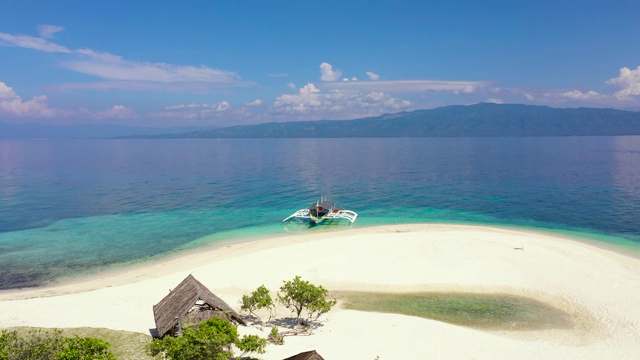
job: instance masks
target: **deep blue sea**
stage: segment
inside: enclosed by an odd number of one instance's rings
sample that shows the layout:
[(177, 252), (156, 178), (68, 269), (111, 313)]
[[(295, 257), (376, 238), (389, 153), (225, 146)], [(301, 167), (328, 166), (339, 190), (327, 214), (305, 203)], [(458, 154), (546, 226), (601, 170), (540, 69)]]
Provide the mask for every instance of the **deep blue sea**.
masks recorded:
[[(30, 140), (0, 141), (0, 289), (39, 286), (65, 277), (93, 273), (212, 243), (285, 233), (293, 229), (281, 225), (281, 220), (325, 195), (342, 207), (357, 211), (360, 215), (354, 227), (393, 223), (442, 222), (507, 225), (550, 230), (640, 251), (640, 136), (622, 137), (473, 138), (309, 139), (192, 139), (170, 140)], [(322, 231), (318, 228), (296, 228), (292, 231)]]

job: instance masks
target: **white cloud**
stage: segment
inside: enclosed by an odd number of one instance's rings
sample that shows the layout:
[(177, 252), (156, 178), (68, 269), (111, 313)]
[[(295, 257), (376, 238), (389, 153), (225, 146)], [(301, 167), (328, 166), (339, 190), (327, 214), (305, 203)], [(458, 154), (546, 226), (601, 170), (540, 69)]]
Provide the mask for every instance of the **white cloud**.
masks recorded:
[(31, 49), (47, 52), (72, 53), (72, 51), (67, 48), (48, 41), (43, 38), (24, 35), (18, 34), (14, 34), (0, 33), (0, 45), (9, 46), (16, 46)]
[(486, 100), (483, 102), (489, 103), (500, 104), (504, 104), (504, 101), (501, 99), (495, 98), (491, 98)]
[(383, 92), (335, 91), (327, 93), (323, 93), (310, 82), (296, 94), (284, 94), (278, 97), (270, 110), (271, 114), (275, 117), (285, 117), (289, 119), (295, 117), (308, 120), (321, 119), (344, 119), (378, 115), (383, 113), (396, 112), (408, 109), (412, 106), (411, 101), (394, 98)]
[(127, 119), (133, 117), (133, 111), (121, 105), (114, 105), (113, 107), (105, 111), (99, 112), (94, 115), (98, 119)]
[(380, 76), (378, 74), (371, 72), (366, 72), (367, 75), (371, 81), (376, 81), (380, 79)]
[(308, 94), (315, 93), (319, 93), (320, 91), (313, 83), (309, 83), (303, 87), (299, 89), (299, 93), (302, 94)]
[(487, 87), (487, 83), (480, 81), (449, 81), (427, 80), (398, 80), (394, 81), (364, 81), (332, 82), (324, 82), (318, 85), (322, 88), (330, 90), (374, 91), (382, 91), (390, 93), (420, 93), (430, 91), (446, 91), (458, 94), (462, 93), (467, 94), (478, 91)]
[(216, 105), (216, 111), (220, 112), (222, 111), (226, 111), (230, 109), (231, 105), (226, 101), (222, 101)]
[(320, 64), (321, 76), (321, 80), (324, 81), (329, 81), (329, 82), (338, 80), (341, 77), (342, 73), (339, 69), (334, 70), (332, 65), (328, 63), (324, 62)]
[(287, 87), (289, 87), (291, 89), (295, 89), (296, 87), (295, 83), (291, 82), (290, 81), (287, 85)]
[(44, 38), (52, 38), (55, 33), (63, 31), (64, 29), (63, 27), (50, 25), (39, 25), (38, 27), (38, 31), (41, 37)]
[(257, 99), (256, 100), (243, 106), (233, 106), (227, 101), (223, 101), (207, 104), (208, 103), (196, 104), (197, 103), (175, 105), (165, 107), (164, 111), (153, 112), (147, 115), (155, 119), (167, 119), (171, 121), (179, 120), (183, 124), (188, 123), (199, 124), (215, 122), (219, 125), (226, 125), (228, 126), (237, 124), (248, 119), (254, 119), (259, 116), (252, 113), (249, 108), (256, 105), (263, 100)]
[(259, 106), (263, 104), (263, 100), (259, 99), (257, 99), (253, 101), (246, 104), (244, 105), (250, 107)]
[(574, 90), (572, 91), (564, 92), (560, 94), (560, 96), (576, 100), (596, 100), (604, 98), (606, 96), (593, 91), (583, 92), (578, 90)]
[(86, 59), (69, 61), (62, 64), (66, 68), (82, 73), (96, 76), (105, 80), (128, 81), (173, 82), (196, 82), (233, 84), (241, 82), (237, 74), (233, 72), (214, 69), (204, 66), (183, 66), (161, 63), (142, 62), (126, 60), (119, 56), (107, 53), (99, 53), (92, 50), (84, 49), (75, 52), (86, 57)]
[[(168, 106), (165, 107), (165, 110), (176, 110), (191, 109), (191, 110), (195, 109), (209, 111), (225, 111), (232, 107), (228, 101), (221, 101), (221, 102), (210, 104), (205, 103), (199, 104), (194, 103), (188, 104), (183, 104)], [(251, 103), (251, 104), (259, 102), (261, 103), (261, 99), (258, 99)]]
[(104, 52), (99, 52), (89, 49), (82, 49), (72, 50), (46, 40), (64, 28), (50, 25), (40, 25), (38, 29), (41, 37), (36, 37), (18, 34), (0, 33), (0, 45), (11, 46), (16, 46), (49, 52), (59, 52), (73, 54), (76, 58), (61, 63), (62, 67), (81, 73), (94, 76), (107, 81), (98, 83), (77, 83), (53, 85), (48, 88), (55, 90), (70, 90), (81, 89), (104, 90), (156, 91), (179, 92), (191, 91), (198, 92), (210, 91), (212, 87), (221, 86), (249, 86), (254, 84), (242, 80), (235, 72), (216, 69), (205, 66), (178, 65), (127, 60), (120, 56)]
[(43, 95), (33, 97), (31, 100), (24, 100), (16, 94), (14, 90), (3, 82), (0, 82), (0, 113), (6, 113), (20, 117), (52, 117), (56, 115), (56, 111), (48, 106), (46, 102), (47, 97)]
[(620, 68), (620, 74), (618, 77), (610, 79), (605, 83), (612, 85), (620, 89), (614, 93), (615, 97), (623, 99), (633, 96), (640, 96), (640, 65), (634, 70), (632, 70), (627, 67)]
[(10, 100), (14, 99), (19, 98), (13, 89), (7, 85), (3, 82), (0, 82), (0, 100)]

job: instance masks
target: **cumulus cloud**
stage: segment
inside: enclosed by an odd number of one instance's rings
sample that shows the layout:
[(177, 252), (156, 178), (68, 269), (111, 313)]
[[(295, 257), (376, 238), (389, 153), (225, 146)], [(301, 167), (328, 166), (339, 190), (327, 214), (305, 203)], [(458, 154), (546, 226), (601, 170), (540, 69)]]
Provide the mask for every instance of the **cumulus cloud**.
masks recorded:
[(5, 100), (14, 99), (18, 98), (18, 97), (14, 90), (3, 82), (0, 82), (0, 100)]
[(371, 72), (366, 72), (367, 75), (371, 81), (376, 81), (380, 79), (380, 76), (378, 74)]
[(309, 83), (303, 87), (299, 89), (299, 93), (302, 94), (308, 94), (315, 93), (319, 93), (320, 91), (313, 83)]
[(596, 100), (604, 98), (605, 96), (594, 91), (590, 91), (584, 92), (578, 90), (574, 90), (572, 91), (564, 92), (560, 94), (560, 96), (576, 100)]
[(334, 70), (332, 65), (328, 63), (324, 62), (320, 64), (321, 78), (322, 81), (329, 81), (329, 82), (338, 80), (341, 77), (342, 73), (339, 69)]
[(271, 114), (275, 116), (299, 117), (310, 120), (317, 119), (342, 119), (378, 115), (384, 113), (406, 110), (412, 106), (411, 101), (394, 98), (383, 92), (377, 91), (368, 92), (350, 91), (334, 91), (326, 93), (321, 92), (314, 84), (309, 83), (296, 94), (284, 94), (278, 97), (270, 110)]
[(214, 121), (220, 125), (233, 125), (248, 119), (254, 119), (257, 117), (248, 109), (262, 103), (261, 99), (256, 100), (243, 106), (234, 106), (225, 100), (214, 103), (195, 103), (166, 106), (163, 111), (151, 112), (148, 116), (155, 119), (167, 119), (172, 121), (179, 120), (185, 123), (201, 124)]
[(105, 111), (99, 112), (94, 115), (98, 119), (130, 119), (133, 115), (133, 111), (121, 105), (114, 105), (113, 107)]
[(615, 78), (609, 79), (606, 83), (620, 89), (613, 94), (618, 98), (627, 98), (633, 96), (640, 96), (640, 65), (634, 70), (629, 69), (631, 68), (625, 67), (621, 68), (619, 76)]
[(3, 82), (0, 82), (0, 113), (6, 113), (20, 117), (52, 117), (56, 115), (56, 111), (50, 108), (46, 102), (47, 98), (45, 95), (36, 96), (29, 100), (24, 100), (16, 94), (14, 90)]
[(504, 101), (501, 99), (495, 98), (491, 98), (484, 101), (486, 103), (503, 104), (504, 104)]
[[(587, 91), (577, 90), (566, 91), (560, 90), (547, 90), (543, 93), (537, 96), (538, 99), (542, 99), (548, 103), (560, 104), (568, 102), (579, 102), (590, 105), (607, 106), (618, 106), (631, 107), (640, 105), (640, 65), (635, 69), (624, 67), (619, 70), (619, 76), (604, 82), (618, 90), (608, 94), (601, 93), (591, 90)], [(529, 100), (534, 100), (533, 96), (525, 94)]]
[(230, 103), (226, 101), (221, 101), (223, 102), (218, 103), (216, 107), (216, 111), (220, 112), (223, 111), (227, 111), (231, 107)]
[(257, 99), (253, 101), (246, 104), (244, 105), (250, 107), (259, 106), (263, 104), (263, 100), (259, 99)]
[(63, 27), (51, 25), (39, 25), (38, 27), (38, 31), (41, 37), (44, 38), (52, 38), (54, 34), (63, 31), (64, 29)]

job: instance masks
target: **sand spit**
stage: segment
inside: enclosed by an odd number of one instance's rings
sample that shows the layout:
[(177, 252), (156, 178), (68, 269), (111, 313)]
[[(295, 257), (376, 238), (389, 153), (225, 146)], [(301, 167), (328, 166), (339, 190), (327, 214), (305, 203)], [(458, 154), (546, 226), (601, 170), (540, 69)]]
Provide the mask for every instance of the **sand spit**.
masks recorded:
[[(467, 359), (567, 359), (623, 359), (636, 357), (640, 350), (640, 314), (637, 310), (640, 294), (640, 259), (549, 234), (493, 227), (440, 224), (417, 224), (356, 228), (343, 231), (315, 232), (216, 247), (52, 287), (0, 293), (0, 327), (25, 326), (54, 327), (98, 327), (147, 333), (154, 327), (152, 305), (159, 301), (188, 274), (192, 274), (227, 303), (236, 308), (240, 298), (263, 283), (274, 293), (283, 283), (297, 275), (334, 291), (458, 291), (515, 294), (543, 301), (571, 314), (576, 323), (576, 328), (535, 331), (484, 331), (415, 317), (348, 310), (337, 307), (323, 317), (325, 323), (311, 336), (287, 337), (284, 346), (269, 345), (263, 359), (281, 359), (299, 352), (315, 349), (326, 359), (398, 359), (402, 358)], [(260, 332), (252, 328), (240, 332)]]

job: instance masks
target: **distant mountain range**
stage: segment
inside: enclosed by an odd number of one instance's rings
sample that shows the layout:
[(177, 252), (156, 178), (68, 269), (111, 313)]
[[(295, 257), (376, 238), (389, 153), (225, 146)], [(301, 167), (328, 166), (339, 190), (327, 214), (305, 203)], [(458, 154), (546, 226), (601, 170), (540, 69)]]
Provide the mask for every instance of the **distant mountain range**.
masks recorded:
[(333, 138), (366, 137), (470, 137), (539, 136), (592, 136), (615, 135), (640, 135), (640, 112), (593, 108), (553, 108), (545, 106), (481, 103), (467, 106), (447, 106), (429, 110), (419, 110), (352, 120), (336, 120), (277, 122), (194, 131), (180, 134), (171, 134), (148, 136), (154, 138)]
[(107, 125), (82, 125), (54, 126), (34, 124), (0, 124), (0, 139), (49, 138), (254, 138), (328, 138), (373, 137), (495, 137), (518, 136), (586, 136), (623, 135), (640, 135), (640, 112), (593, 108), (556, 108), (529, 105), (481, 103), (467, 106), (456, 105), (427, 110), (419, 110), (351, 120), (331, 120), (278, 122), (217, 128), (159, 128)]

